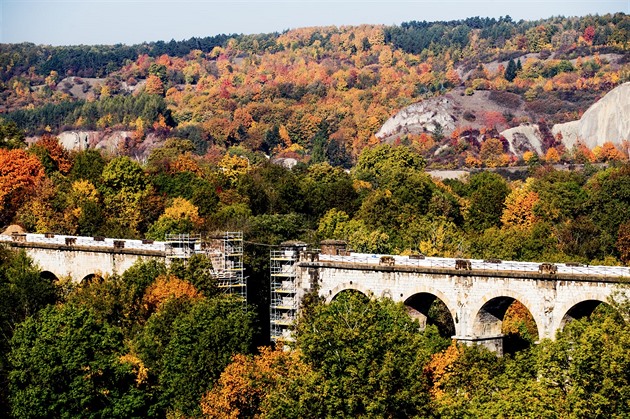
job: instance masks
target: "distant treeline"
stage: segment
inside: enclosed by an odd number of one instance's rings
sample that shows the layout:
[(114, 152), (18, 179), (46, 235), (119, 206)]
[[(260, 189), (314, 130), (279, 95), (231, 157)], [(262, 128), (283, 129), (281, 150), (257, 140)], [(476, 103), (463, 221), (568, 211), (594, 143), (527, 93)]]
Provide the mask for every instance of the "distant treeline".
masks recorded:
[[(111, 45), (48, 46), (29, 43), (13, 44), (0, 44), (0, 80), (7, 80), (14, 76), (25, 73), (31, 68), (39, 75), (47, 75), (53, 70), (62, 75), (74, 75), (82, 77), (103, 77), (119, 69), (127, 62), (135, 60), (139, 55), (145, 54), (151, 57), (158, 57), (164, 54), (174, 57), (182, 57), (194, 50), (209, 52), (216, 47), (226, 47), (231, 38), (237, 42), (240, 50), (251, 53), (272, 52), (283, 48), (276, 41), (280, 34), (275, 33), (251, 35), (226, 34), (204, 37), (195, 37), (180, 41), (158, 41), (129, 46), (121, 44)], [(403, 22), (400, 26), (385, 27), (385, 42), (408, 53), (420, 54), (424, 51), (441, 52), (452, 48), (463, 49), (470, 45), (470, 31), (480, 30), (479, 39), (497, 47), (503, 47), (506, 41), (520, 34), (531, 42), (537, 41), (526, 33), (538, 27), (545, 27), (542, 36), (549, 38), (558, 30), (558, 24), (569, 30), (583, 31), (589, 26), (595, 27), (592, 45), (605, 45), (612, 36), (628, 43), (630, 36), (630, 22), (624, 12), (612, 15), (571, 18), (557, 17), (536, 21), (514, 21), (508, 16), (497, 19), (476, 17), (461, 20), (430, 22), (422, 21)]]
[(129, 46), (121, 44), (92, 46), (88, 45), (70, 46), (56, 46), (36, 45), (31, 43), (5, 44), (0, 44), (0, 79), (7, 80), (13, 76), (26, 72), (29, 68), (33, 67), (36, 73), (42, 75), (47, 75), (53, 70), (62, 75), (70, 74), (82, 77), (102, 77), (121, 68), (127, 60), (133, 61), (140, 55), (145, 54), (151, 57), (157, 57), (164, 54), (171, 56), (184, 56), (194, 49), (209, 53), (215, 46), (224, 46), (228, 39), (239, 36), (233, 35), (220, 34), (220, 35), (198, 38), (194, 37), (183, 41), (172, 40), (168, 42), (160, 41), (140, 44)]
[[(544, 37), (548, 41), (560, 30), (559, 25), (565, 30), (574, 30), (582, 33), (588, 26), (594, 26), (592, 45), (605, 45), (612, 36), (625, 38), (618, 40), (627, 42), (630, 38), (630, 22), (624, 13), (618, 13), (613, 15), (597, 16), (590, 16), (583, 18), (571, 18), (557, 17), (536, 21), (513, 21), (510, 16), (496, 18), (488, 18), (474, 17), (461, 20), (430, 22), (424, 21), (416, 21), (404, 22), (399, 26), (387, 27), (385, 31), (385, 41), (408, 53), (419, 54), (425, 51), (439, 53), (454, 47), (460, 49), (467, 47), (470, 43), (469, 33), (473, 30), (480, 30), (479, 39), (494, 47), (503, 48), (506, 42), (518, 35), (522, 35), (522, 42), (531, 44), (537, 42), (539, 37)], [(614, 30), (611, 24), (618, 30), (616, 34)]]
[(133, 127), (136, 122), (137, 118), (141, 118), (144, 125), (152, 125), (162, 115), (166, 124), (170, 126), (175, 125), (163, 97), (143, 93), (136, 96), (131, 95), (110, 97), (91, 102), (82, 100), (47, 104), (38, 108), (18, 110), (1, 116), (8, 121), (12, 121), (29, 135), (41, 134), (43, 126), (58, 132), (66, 127), (80, 127), (84, 129), (94, 129), (103, 128), (102, 123), (109, 127), (116, 126), (123, 128)]

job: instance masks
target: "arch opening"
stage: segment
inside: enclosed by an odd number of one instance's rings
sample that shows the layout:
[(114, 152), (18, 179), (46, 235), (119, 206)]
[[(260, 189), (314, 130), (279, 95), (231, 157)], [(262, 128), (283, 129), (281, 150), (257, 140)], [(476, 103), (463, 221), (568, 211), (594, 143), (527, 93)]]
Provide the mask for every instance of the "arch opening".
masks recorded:
[(423, 329), (428, 325), (435, 325), (442, 337), (450, 338), (456, 334), (455, 329), (455, 322), (450, 311), (444, 302), (435, 295), (428, 293), (417, 293), (406, 299), (404, 303), (410, 316), (418, 320)]
[(93, 273), (93, 274), (86, 275), (81, 281), (80, 283), (83, 285), (87, 285), (95, 283), (99, 283), (103, 282), (103, 277), (97, 274)]
[(530, 311), (523, 303), (512, 297), (503, 296), (493, 298), (484, 304), (476, 315), (475, 321), (473, 329), (476, 336), (481, 338), (488, 337), (494, 337), (501, 338), (502, 342), (502, 352), (509, 354), (528, 348), (539, 339), (539, 334), (538, 327), (534, 318)]
[(612, 310), (613, 308), (608, 303), (598, 300), (590, 299), (592, 300), (585, 300), (574, 305), (564, 314), (560, 326), (561, 331), (567, 324), (574, 320), (578, 320), (589, 317), (598, 312), (603, 311), (608, 309)]
[(358, 297), (361, 299), (369, 300), (369, 296), (362, 292), (362, 291), (355, 289), (343, 289), (337, 293), (332, 297), (331, 301), (341, 301), (347, 299), (351, 296)]
[(50, 281), (51, 283), (59, 280), (57, 276), (53, 273), (49, 271), (44, 271), (40, 272), (40, 277), (43, 279)]

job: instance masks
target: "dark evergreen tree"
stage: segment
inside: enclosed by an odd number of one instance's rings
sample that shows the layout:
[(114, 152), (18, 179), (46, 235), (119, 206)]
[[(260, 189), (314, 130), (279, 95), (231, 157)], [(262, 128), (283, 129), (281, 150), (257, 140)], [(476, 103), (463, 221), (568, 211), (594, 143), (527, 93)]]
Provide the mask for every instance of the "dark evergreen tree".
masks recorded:
[(512, 81), (516, 78), (517, 70), (517, 66), (513, 59), (510, 59), (507, 67), (505, 70), (504, 75), (505, 79), (511, 82)]

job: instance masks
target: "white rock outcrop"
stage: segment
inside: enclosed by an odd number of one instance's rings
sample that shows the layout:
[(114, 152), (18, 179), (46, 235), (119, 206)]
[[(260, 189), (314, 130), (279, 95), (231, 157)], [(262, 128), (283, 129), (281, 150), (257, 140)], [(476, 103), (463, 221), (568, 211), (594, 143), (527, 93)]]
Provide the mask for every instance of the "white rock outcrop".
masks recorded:
[(551, 129), (555, 137), (560, 132), (563, 142), (567, 148), (571, 148), (579, 141), (591, 149), (608, 141), (616, 145), (620, 145), (622, 140), (630, 140), (630, 81), (613, 89), (587, 110), (579, 120), (561, 124), (557, 124)]
[(79, 151), (89, 149), (89, 132), (85, 131), (66, 131), (59, 134), (58, 137), (60, 144), (67, 150), (75, 150)]
[(535, 151), (538, 155), (543, 155), (542, 144), (542, 135), (537, 124), (522, 124), (522, 125), (508, 129), (500, 133), (504, 137), (506, 138), (510, 146), (510, 152), (518, 156), (522, 155), (526, 151)]
[(383, 139), (411, 132), (433, 132), (439, 124), (445, 132), (449, 132), (455, 129), (455, 119), (451, 116), (453, 104), (451, 100), (444, 97), (432, 99), (413, 104), (403, 109), (386, 121), (379, 131), (375, 134), (377, 138)]

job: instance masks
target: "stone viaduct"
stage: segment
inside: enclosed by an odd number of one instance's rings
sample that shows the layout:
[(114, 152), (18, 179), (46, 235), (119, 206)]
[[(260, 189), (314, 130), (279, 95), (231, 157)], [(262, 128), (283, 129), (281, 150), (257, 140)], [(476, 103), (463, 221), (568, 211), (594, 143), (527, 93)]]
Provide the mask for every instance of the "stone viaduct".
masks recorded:
[[(306, 244), (293, 244), (271, 253), (271, 321), (272, 339), (290, 336), (289, 326), (297, 314), (299, 304), (305, 293), (315, 289), (329, 303), (342, 291), (353, 290), (375, 297), (385, 297), (404, 303), (421, 324), (426, 323), (431, 305), (439, 299), (451, 315), (456, 340), (481, 344), (500, 353), (502, 349), (502, 321), (509, 306), (516, 300), (527, 308), (536, 322), (539, 339), (552, 338), (569, 320), (590, 314), (600, 304), (605, 302), (630, 281), (630, 267), (585, 266), (578, 264), (556, 264), (491, 260), (462, 260), (421, 256), (390, 256), (349, 253), (342, 247), (323, 243), (321, 253), (306, 252)], [(226, 280), (224, 286), (246, 298), (246, 281), (242, 276), (242, 233), (226, 233), (222, 250), (216, 253), (201, 249), (199, 240), (162, 242), (142, 240), (122, 240), (98, 237), (81, 237), (46, 234), (26, 234), (0, 235), (0, 244), (23, 250), (39, 265), (43, 276), (54, 278), (68, 277), (77, 282), (100, 276), (122, 273), (138, 260), (166, 259), (204, 252), (212, 257), (218, 278)]]
[(121, 274), (139, 260), (157, 259), (164, 260), (167, 254), (166, 243), (143, 240), (123, 240), (99, 237), (83, 237), (48, 234), (15, 234), (11, 235), (0, 235), (0, 242), (12, 248), (25, 250), (26, 254), (40, 267), (43, 276), (51, 278), (62, 278), (69, 277), (76, 282), (114, 274)]
[(349, 253), (331, 254), (300, 252), (299, 260), (295, 263), (296, 297), (299, 301), (305, 292), (316, 287), (320, 296), (330, 303), (341, 291), (355, 290), (369, 296), (390, 298), (405, 304), (412, 315), (418, 318), (422, 324), (426, 322), (429, 308), (436, 299), (441, 300), (449, 311), (454, 325), (455, 334), (453, 338), (463, 342), (481, 344), (501, 354), (503, 338), (501, 331), (503, 318), (509, 306), (518, 299), (532, 314), (538, 329), (539, 339), (552, 338), (569, 320), (591, 314), (599, 304), (604, 303), (630, 279), (630, 269), (622, 267), (586, 266), (578, 264), (546, 264), (492, 260), (462, 260), (416, 256), (387, 256)]

